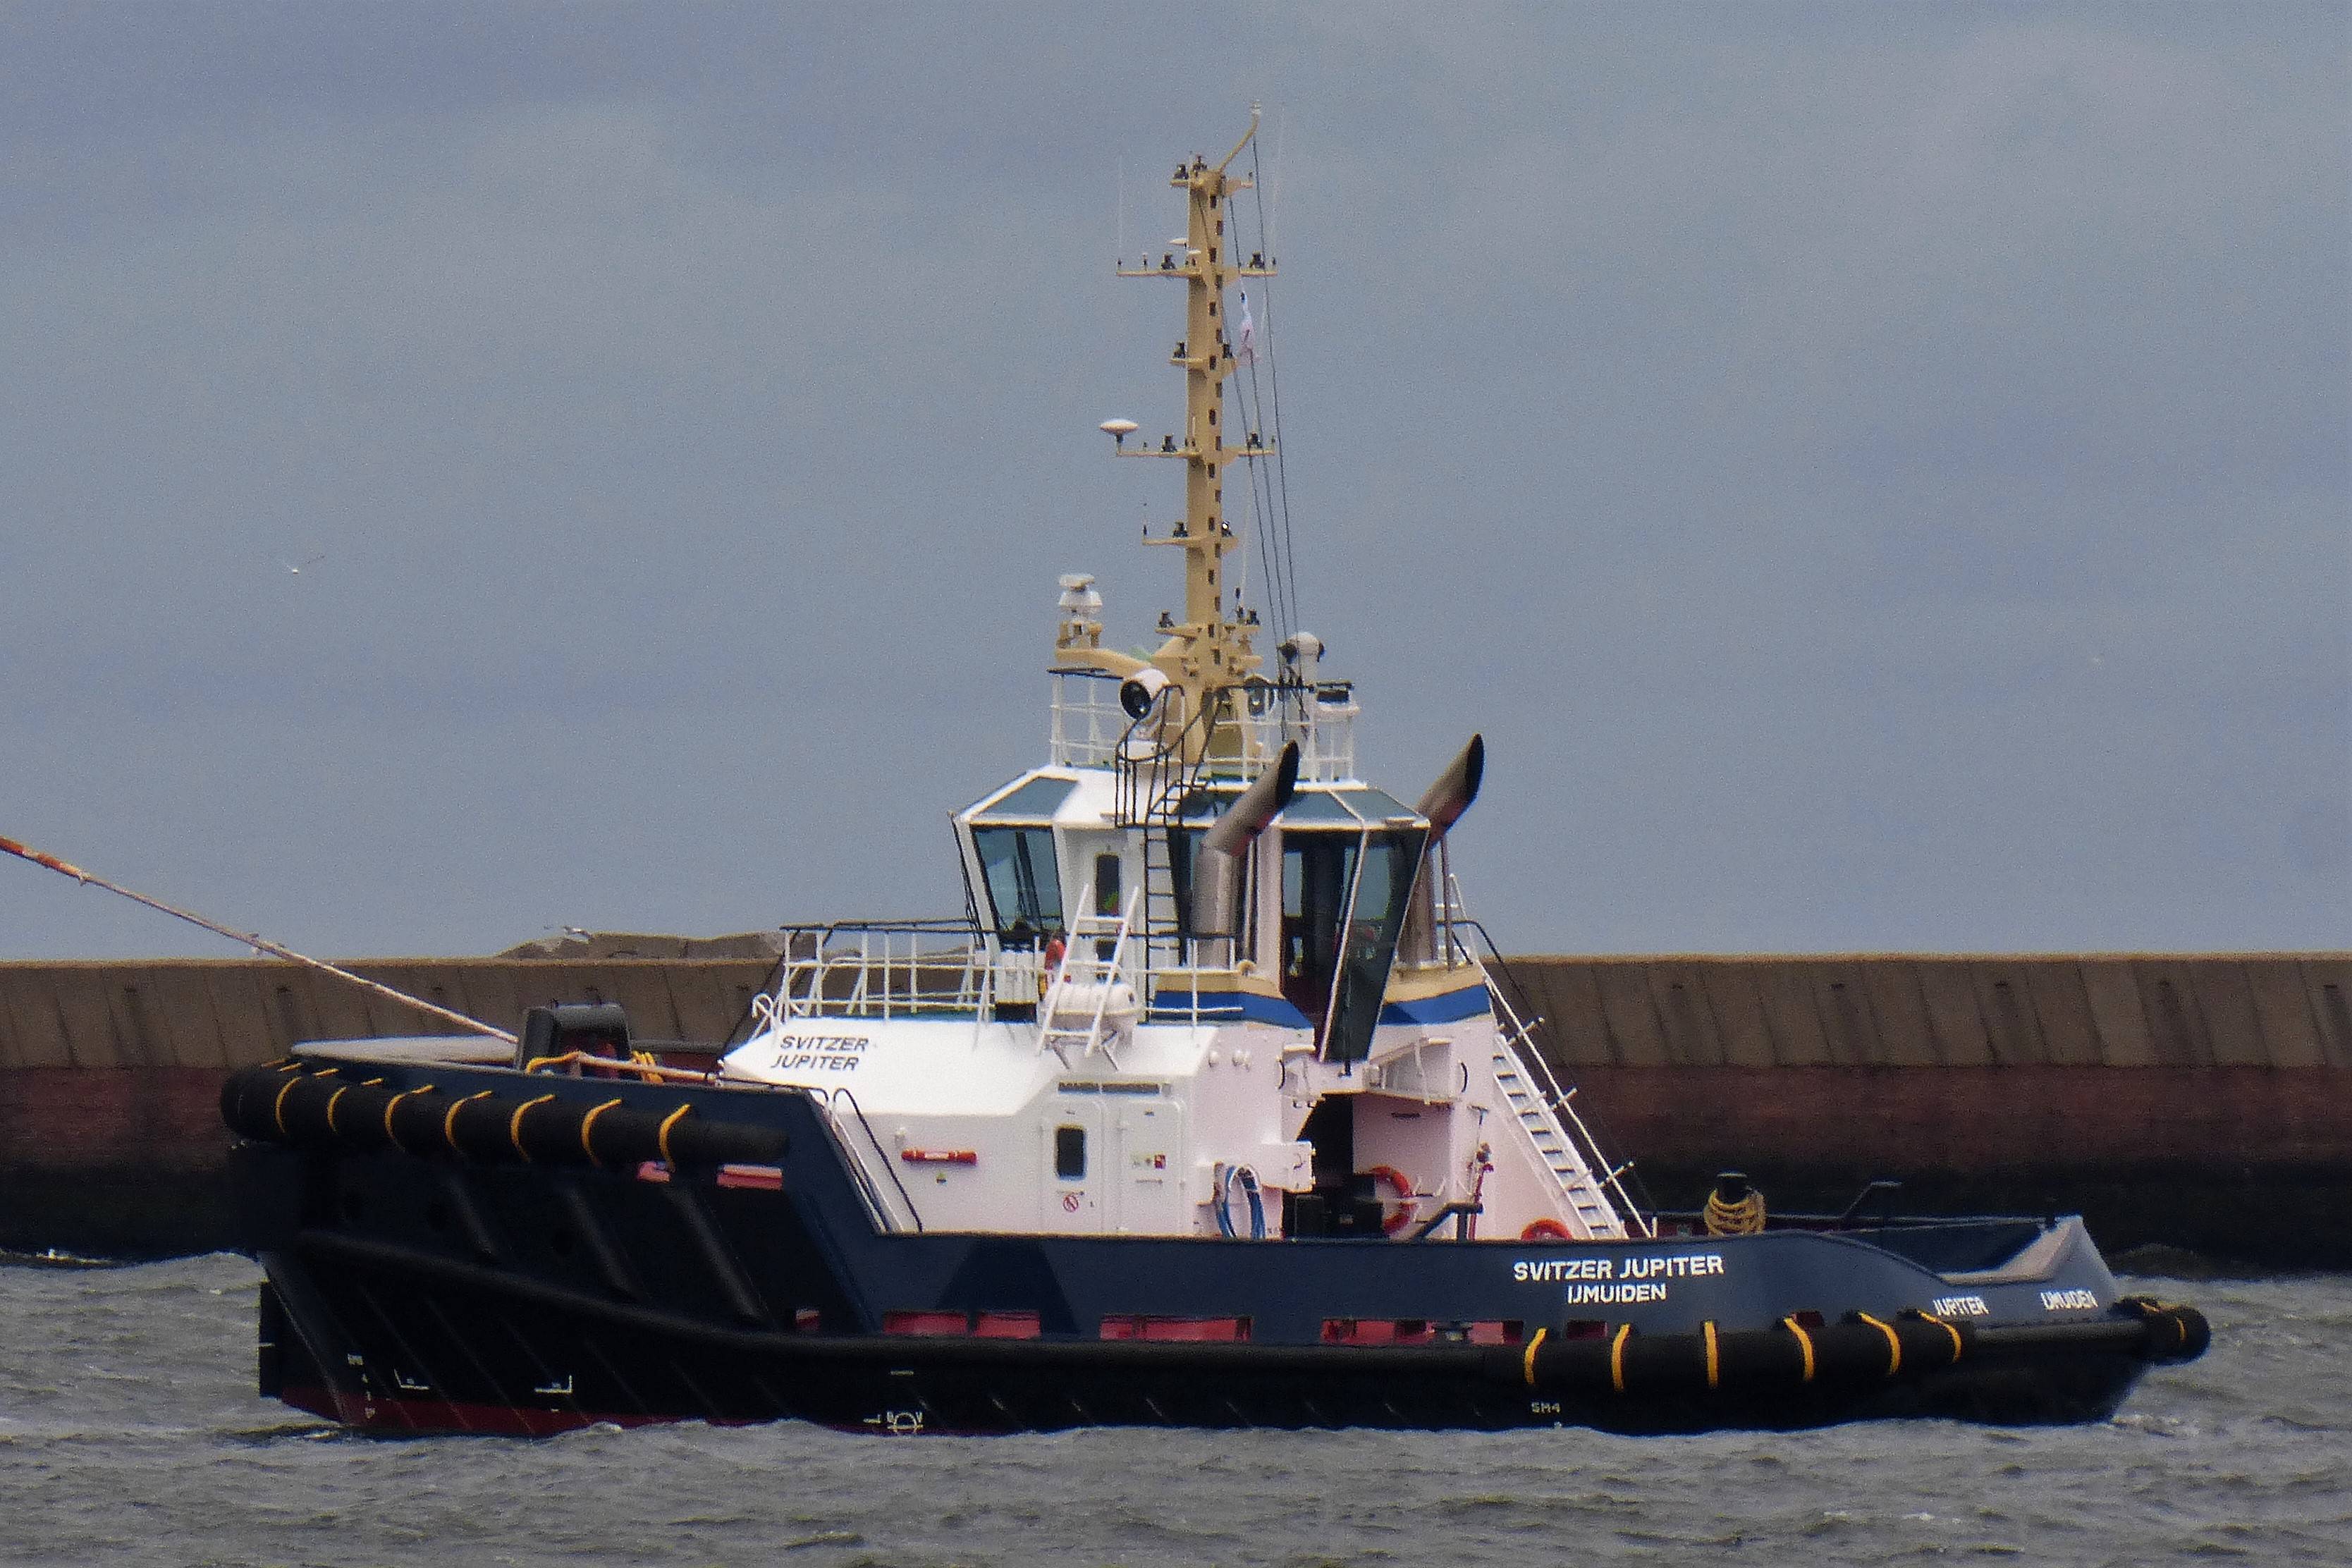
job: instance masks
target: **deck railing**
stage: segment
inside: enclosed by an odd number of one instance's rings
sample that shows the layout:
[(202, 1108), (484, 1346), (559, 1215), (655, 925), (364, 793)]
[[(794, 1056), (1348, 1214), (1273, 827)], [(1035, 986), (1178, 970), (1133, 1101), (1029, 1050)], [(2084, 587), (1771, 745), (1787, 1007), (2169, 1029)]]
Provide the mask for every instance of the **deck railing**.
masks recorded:
[(966, 920), (922, 920), (783, 927), (785, 952), (775, 991), (758, 1010), (762, 1020), (821, 1016), (887, 1018), (979, 1011), (992, 1001), (990, 955), (975, 927)]
[[(1360, 710), (1349, 682), (1252, 682), (1213, 689), (1198, 712), (1182, 718), (1180, 739), (1157, 734), (1161, 720), (1156, 712), (1137, 721), (1120, 706), (1117, 679), (1093, 671), (1055, 671), (1050, 710), (1049, 762), (1060, 767), (1113, 766), (1145, 773), (1171, 752), (1189, 753), (1217, 776), (1248, 780), (1273, 763), (1287, 742), (1300, 746), (1300, 780), (1312, 783), (1343, 783), (1356, 778), (1354, 721)], [(1200, 732), (1210, 730), (1205, 746)]]

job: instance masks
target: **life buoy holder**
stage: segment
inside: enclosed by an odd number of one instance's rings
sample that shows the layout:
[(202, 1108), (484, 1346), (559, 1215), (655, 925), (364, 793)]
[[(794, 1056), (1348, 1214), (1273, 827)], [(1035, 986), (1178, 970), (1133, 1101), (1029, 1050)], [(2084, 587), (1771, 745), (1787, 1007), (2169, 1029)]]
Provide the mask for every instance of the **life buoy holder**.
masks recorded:
[(1572, 1238), (1567, 1227), (1559, 1221), (1549, 1217), (1540, 1217), (1528, 1224), (1521, 1232), (1519, 1238), (1523, 1241), (1557, 1240), (1569, 1240)]
[(1387, 1165), (1374, 1165), (1361, 1173), (1372, 1179), (1376, 1185), (1384, 1183), (1393, 1188), (1396, 1195), (1396, 1206), (1393, 1213), (1387, 1212), (1385, 1203), (1381, 1226), (1384, 1236), (1395, 1236), (1406, 1228), (1412, 1221), (1418, 1207), (1418, 1195), (1410, 1178), (1394, 1167)]

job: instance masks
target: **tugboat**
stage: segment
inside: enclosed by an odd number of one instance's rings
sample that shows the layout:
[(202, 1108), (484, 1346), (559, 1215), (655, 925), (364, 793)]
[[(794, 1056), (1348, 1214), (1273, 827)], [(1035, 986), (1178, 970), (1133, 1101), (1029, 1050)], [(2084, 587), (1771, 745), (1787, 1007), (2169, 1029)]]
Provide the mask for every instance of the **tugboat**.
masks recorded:
[(2024, 1424), (2105, 1418), (2149, 1365), (2202, 1352), (2201, 1316), (2121, 1293), (2078, 1217), (1772, 1217), (1735, 1176), (1690, 1215), (1649, 1212), (1555, 1080), (1449, 870), (1447, 843), (1479, 794), (1485, 749), (1478, 736), (1410, 805), (1358, 776), (1354, 686), (1325, 672), (1318, 640), (1295, 628), (1261, 651), (1262, 615), (1245, 605), (1226, 489), (1279, 457), (1227, 391), (1257, 353), (1249, 310), (1234, 324), (1226, 294), (1275, 271), (1240, 236), (1255, 123), (1223, 161), (1180, 163), (1185, 239), (1120, 271), (1182, 286), (1182, 427), (1129, 446), (1133, 421), (1106, 422), (1118, 453), (1181, 466), (1183, 520), (1151, 543), (1181, 552), (1185, 598), (1149, 654), (1115, 651), (1091, 576), (1060, 579), (1046, 760), (954, 815), (968, 908), (961, 919), (785, 928), (783, 959), (733, 1044), (698, 1047), (636, 1039), (618, 1008), (588, 1003), (532, 1009), (520, 1038), (325, 1041), (231, 1078), (223, 1094), (248, 1245), (260, 1259), (261, 1391), (359, 1428), (546, 1434), (594, 1423), (800, 1419), (879, 1434), (1006, 1432), (1107, 1424), (1487, 1428), (1573, 1426), (1654, 1434), (1922, 1415)]

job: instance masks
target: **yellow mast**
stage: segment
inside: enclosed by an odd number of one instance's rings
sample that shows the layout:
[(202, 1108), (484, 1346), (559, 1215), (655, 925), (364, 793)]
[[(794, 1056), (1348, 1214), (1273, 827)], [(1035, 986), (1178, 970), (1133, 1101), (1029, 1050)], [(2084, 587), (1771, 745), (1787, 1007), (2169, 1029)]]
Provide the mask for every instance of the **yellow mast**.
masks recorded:
[(1181, 278), (1187, 285), (1186, 335), (1170, 359), (1187, 377), (1183, 431), (1128, 451), (1121, 425), (1121, 456), (1175, 458), (1186, 463), (1185, 511), (1173, 534), (1147, 542), (1183, 547), (1186, 563), (1185, 601), (1181, 622), (1161, 618), (1167, 639), (1147, 662), (1098, 647), (1099, 628), (1068, 622), (1057, 645), (1057, 665), (1099, 668), (1124, 677), (1154, 667), (1184, 692), (1183, 717), (1189, 721), (1211, 690), (1240, 682), (1261, 666), (1252, 646), (1255, 624), (1244, 619), (1237, 591), (1223, 570), (1224, 556), (1239, 544), (1223, 502), (1223, 479), (1227, 466), (1272, 452), (1269, 447), (1250, 445), (1249, 432), (1234, 433), (1225, 415), (1224, 383), (1237, 367), (1224, 309), (1224, 290), (1231, 279), (1274, 275), (1261, 256), (1242, 264), (1233, 253), (1229, 222), (1232, 194), (1254, 187), (1253, 180), (1226, 171), (1257, 132), (1258, 110), (1253, 106), (1251, 128), (1213, 167), (1198, 156), (1176, 168), (1170, 184), (1188, 194), (1188, 225), (1182, 255), (1169, 250), (1158, 265), (1118, 269), (1121, 277)]

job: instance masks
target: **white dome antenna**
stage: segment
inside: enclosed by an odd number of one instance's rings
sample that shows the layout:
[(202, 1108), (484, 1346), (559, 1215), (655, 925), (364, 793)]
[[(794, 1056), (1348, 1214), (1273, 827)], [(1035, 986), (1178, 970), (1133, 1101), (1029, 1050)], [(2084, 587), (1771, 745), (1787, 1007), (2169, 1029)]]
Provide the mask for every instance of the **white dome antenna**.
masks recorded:
[(1115, 418), (1099, 423), (1098, 428), (1113, 437), (1116, 445), (1122, 449), (1126, 437), (1139, 428), (1135, 421), (1120, 418)]

